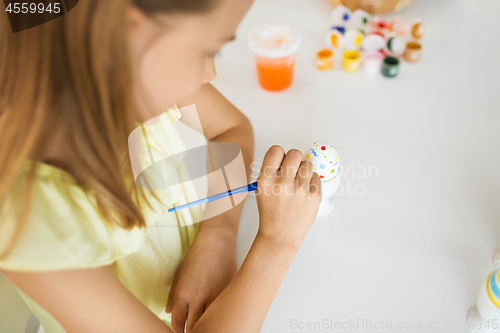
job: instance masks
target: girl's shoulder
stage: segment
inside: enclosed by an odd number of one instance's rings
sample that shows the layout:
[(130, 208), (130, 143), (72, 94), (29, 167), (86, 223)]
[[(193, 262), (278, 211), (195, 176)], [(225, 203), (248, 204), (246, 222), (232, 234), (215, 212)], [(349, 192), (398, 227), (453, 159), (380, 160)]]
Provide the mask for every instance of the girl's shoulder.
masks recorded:
[[(14, 202), (16, 187), (20, 188), (23, 179), (25, 179), (33, 161), (26, 159), (0, 207), (0, 268), (21, 271), (42, 271), (96, 267), (110, 264), (118, 259), (136, 251), (145, 241), (146, 230), (137, 228), (128, 231), (105, 221), (101, 215), (94, 199), (76, 180), (70, 173), (51, 165), (37, 162), (28, 218), (20, 228), (15, 228), (15, 218), (20, 210), (25, 209), (22, 202)], [(180, 110), (175, 106), (165, 111), (155, 122), (139, 124), (144, 129), (139, 132), (144, 134), (144, 147), (136, 152), (140, 164), (150, 164), (149, 157), (151, 152), (157, 160), (186, 149), (173, 124), (182, 116)], [(153, 209), (144, 211), (147, 224), (164, 218), (168, 207), (172, 206), (180, 194), (175, 189), (171, 191), (157, 191), (162, 203), (152, 201)], [(3, 251), (9, 248), (11, 238), (15, 240), (11, 249), (3, 256)], [(14, 211), (6, 211), (9, 206), (14, 207)], [(148, 153), (146, 146), (153, 148)]]
[(0, 253), (9, 248), (10, 240), (15, 239), (5, 256), (0, 256), (0, 268), (19, 271), (44, 271), (98, 267), (111, 264), (119, 258), (136, 251), (145, 240), (145, 230), (137, 228), (129, 231), (106, 222), (100, 214), (93, 197), (78, 184), (73, 176), (65, 171), (51, 165), (38, 162), (35, 171), (30, 207), (27, 217), (22, 225), (16, 227), (16, 217), (20, 211), (27, 208), (15, 193), (15, 187), (21, 187), (22, 179), (25, 179), (33, 161), (26, 159), (13, 182), (1, 206), (0, 237)]

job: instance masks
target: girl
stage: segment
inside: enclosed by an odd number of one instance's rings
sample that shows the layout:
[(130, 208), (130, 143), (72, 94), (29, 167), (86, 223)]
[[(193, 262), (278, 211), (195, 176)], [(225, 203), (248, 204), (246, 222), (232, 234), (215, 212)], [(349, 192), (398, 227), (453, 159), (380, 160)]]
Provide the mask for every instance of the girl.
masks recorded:
[[(0, 270), (14, 285), (47, 332), (183, 332), (186, 325), (187, 332), (258, 332), (287, 269), (315, 216), (321, 199), (320, 180), (309, 162), (302, 162), (302, 154), (294, 149), (285, 154), (280, 146), (272, 146), (266, 154), (258, 181), (259, 230), (247, 257), (237, 273), (234, 251), (242, 205), (201, 223), (179, 228), (152, 228), (160, 218), (176, 219), (175, 214), (164, 214), (177, 202), (155, 190), (144, 190), (133, 184), (126, 140), (137, 124), (161, 115), (168, 115), (164, 130), (169, 133), (171, 150), (181, 149), (172, 125), (180, 116), (177, 106), (196, 104), (205, 135), (211, 141), (233, 142), (241, 147), (248, 174), (253, 156), (253, 136), (250, 122), (208, 83), (215, 75), (213, 57), (225, 43), (233, 39), (237, 26), (251, 4), (250, 0), (84, 0), (63, 16), (40, 26), (14, 34), (9, 31), (6, 13), (1, 14), (0, 59), (0, 214)], [(174, 200), (191, 201), (187, 193)]]

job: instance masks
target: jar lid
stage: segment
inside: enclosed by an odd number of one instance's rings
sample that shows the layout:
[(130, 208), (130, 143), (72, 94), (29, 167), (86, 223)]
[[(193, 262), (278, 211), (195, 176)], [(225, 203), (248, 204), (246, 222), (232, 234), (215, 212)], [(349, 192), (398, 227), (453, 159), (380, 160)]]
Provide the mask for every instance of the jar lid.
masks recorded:
[(425, 34), (427, 30), (427, 28), (424, 22), (419, 18), (415, 20), (414, 20), (411, 25), (410, 32), (411, 36), (416, 39), (421, 39)]
[(338, 24), (345, 24), (351, 19), (352, 13), (350, 9), (342, 5), (337, 5), (339, 6), (335, 6), (334, 10), (332, 11), (331, 16), (333, 23)]
[(388, 37), (387, 42), (385, 46), (385, 50), (387, 54), (398, 57), (398, 56), (402, 55), (406, 48), (406, 42), (405, 38), (395, 33), (391, 33)]
[(383, 49), (385, 44), (385, 39), (382, 34), (381, 34), (377, 32), (373, 32), (364, 37), (361, 45), (362, 45), (363, 50), (368, 51), (378, 51)]
[(345, 47), (348, 49), (359, 49), (361, 45), (364, 35), (360, 30), (356, 29), (348, 29), (344, 37), (345, 43)]
[(365, 31), (363, 32), (367, 32), (369, 25), (370, 27), (371, 16), (366, 11), (359, 9), (358, 9), (353, 12), (352, 17), (350, 21), (352, 26), (359, 29)]
[(296, 52), (300, 45), (301, 39), (298, 30), (287, 25), (273, 23), (258, 26), (249, 34), (248, 41), (249, 46), (256, 56), (257, 55), (266, 58), (270, 58), (272, 59), (285, 57), (291, 55)]
[(373, 29), (385, 29), (388, 27), (388, 23), (386, 19), (382, 17), (378, 16), (373, 16), (370, 23)]
[(326, 42), (328, 46), (333, 48), (336, 49), (343, 49), (344, 47), (345, 41), (343, 33), (346, 30), (342, 27), (333, 27), (327, 32), (326, 37)]
[(394, 32), (401, 36), (405, 37), (408, 33), (409, 29), (409, 26), (407, 22), (401, 18), (400, 17), (396, 17), (391, 21), (390, 22), (388, 26), (389, 31)]

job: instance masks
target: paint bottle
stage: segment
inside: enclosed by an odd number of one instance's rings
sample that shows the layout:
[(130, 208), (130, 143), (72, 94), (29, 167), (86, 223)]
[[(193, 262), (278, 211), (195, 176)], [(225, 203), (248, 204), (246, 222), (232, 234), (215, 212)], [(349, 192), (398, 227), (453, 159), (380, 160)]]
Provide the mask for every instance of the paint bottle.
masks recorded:
[(256, 27), (250, 34), (248, 38), (249, 45), (255, 56), (256, 65), (259, 82), (262, 87), (269, 91), (280, 91), (289, 87), (292, 84), (296, 54), (300, 44), (300, 37), (298, 31), (290, 26), (278, 24), (267, 24)]
[(332, 26), (328, 31), (326, 35), (326, 44), (330, 47), (337, 50), (345, 48), (344, 47), (345, 43), (344, 36), (345, 32), (345, 28), (341, 26)]
[(407, 36), (409, 30), (409, 26), (407, 22), (401, 18), (397, 17), (390, 21), (388, 25), (388, 30), (397, 34), (404, 37)]
[(419, 18), (417, 18), (411, 23), (410, 28), (410, 36), (415, 39), (420, 40), (423, 38), (427, 31), (427, 27), (423, 21)]
[(406, 46), (406, 39), (403, 37), (395, 33), (391, 33), (387, 36), (387, 40), (384, 47), (383, 51), (386, 56), (400, 57), (404, 53)]
[(333, 54), (332, 50), (328, 49), (322, 49), (317, 52), (316, 63), (317, 68), (321, 70), (328, 70), (332, 68), (333, 66)]
[(417, 42), (409, 42), (406, 44), (406, 48), (404, 54), (404, 59), (408, 62), (416, 62), (421, 58), (421, 54), (422, 48), (421, 44)]
[(382, 74), (386, 77), (391, 78), (397, 76), (399, 72), (400, 61), (399, 59), (395, 57), (389, 56), (384, 59), (382, 67)]
[(346, 48), (352, 50), (359, 50), (364, 36), (364, 34), (361, 30), (357, 29), (348, 29), (345, 34), (344, 36), (345, 44)]
[(343, 53), (343, 67), (345, 71), (350, 72), (354, 72), (358, 71), (361, 65), (361, 59), (360, 52), (355, 50), (348, 50)]
[(363, 53), (362, 65), (365, 72), (369, 74), (375, 74), (380, 73), (384, 57), (381, 52), (377, 51), (368, 51)]

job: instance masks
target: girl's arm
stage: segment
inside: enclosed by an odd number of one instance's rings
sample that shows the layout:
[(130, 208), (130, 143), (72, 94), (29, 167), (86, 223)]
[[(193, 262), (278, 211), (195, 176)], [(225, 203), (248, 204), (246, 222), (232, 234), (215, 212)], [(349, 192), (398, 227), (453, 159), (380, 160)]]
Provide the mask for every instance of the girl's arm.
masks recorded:
[[(179, 108), (190, 105), (195, 104), (203, 131), (203, 133), (210, 142), (230, 142), (239, 146), (243, 156), (247, 178), (247, 182), (250, 180), (251, 172), (251, 163), (253, 162), (254, 150), (254, 138), (252, 126), (247, 117), (232, 104), (215, 88), (210, 84), (206, 83), (196, 93), (176, 104)], [(239, 224), (240, 217), (242, 212), (243, 204), (240, 204), (228, 211), (213, 218), (204, 221), (200, 225), (198, 235), (214, 229), (220, 235), (229, 237), (228, 243), (235, 247)], [(190, 126), (189, 119), (185, 123)], [(182, 117), (180, 120), (185, 121)]]
[[(259, 231), (243, 265), (227, 287), (204, 313), (193, 329), (193, 333), (218, 332), (244, 332), (255, 333), (259, 332), (273, 299), (290, 264), (305, 235), (314, 221), (321, 199), (321, 183), (310, 162), (302, 161), (301, 151), (291, 150), (285, 155), (282, 148), (273, 145), (266, 154), (258, 181)], [(2, 271), (2, 273), (36, 302), (55, 317), (68, 333), (91, 332), (144, 332), (149, 333), (172, 332), (169, 328), (127, 290), (116, 277), (109, 267), (53, 272), (49, 273), (29, 273)], [(279, 194), (273, 190), (280, 188)]]
[[(142, 333), (171, 333), (172, 331), (155, 315), (126, 289), (108, 266), (91, 269), (63, 271), (47, 273), (27, 273), (2, 270), (2, 274), (6, 277), (36, 302), (53, 315), (68, 333), (86, 333), (90, 332), (101, 333), (117, 332)], [(279, 244), (262, 236), (257, 236), (242, 267), (233, 280), (202, 316), (193, 329), (193, 333), (204, 332), (258, 332), (286, 271), (296, 252), (297, 247)]]

